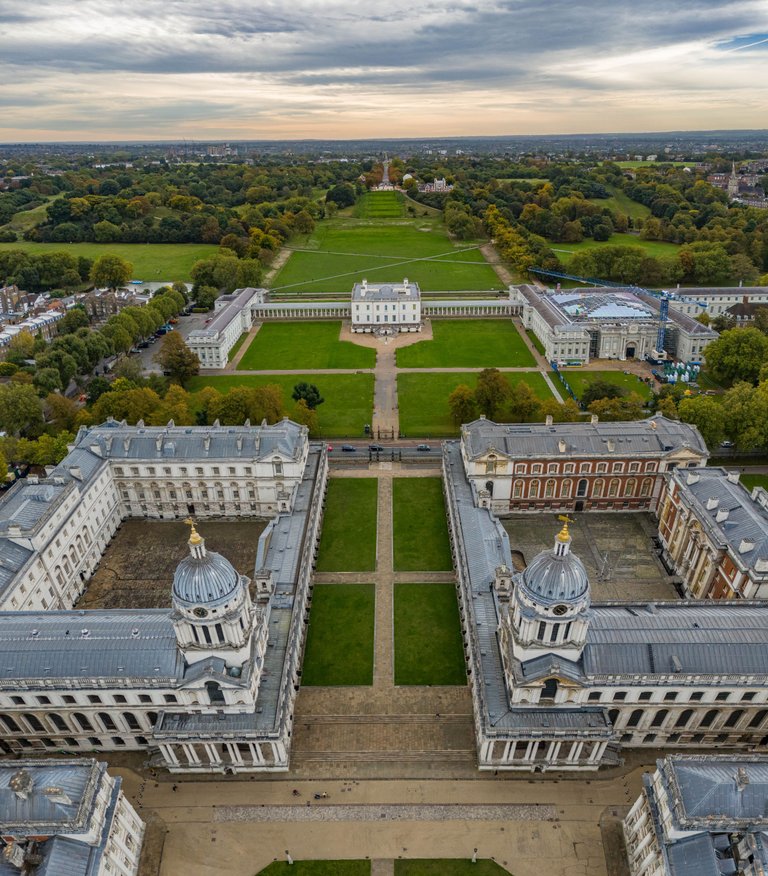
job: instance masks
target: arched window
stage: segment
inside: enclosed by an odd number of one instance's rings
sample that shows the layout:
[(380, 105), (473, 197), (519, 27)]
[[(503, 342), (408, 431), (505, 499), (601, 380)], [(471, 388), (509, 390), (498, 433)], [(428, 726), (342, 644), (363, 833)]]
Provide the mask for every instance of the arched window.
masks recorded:
[(123, 712), (122, 716), (130, 730), (140, 730), (141, 726), (136, 717), (133, 713), (127, 712)]
[(225, 698), (222, 690), (219, 684), (213, 681), (208, 681), (205, 685), (210, 704), (225, 704)]
[(643, 715), (643, 709), (635, 709), (631, 714), (627, 722), (627, 727), (637, 727)]
[(524, 491), (524, 482), (521, 480), (517, 480), (514, 482), (513, 493), (513, 498), (522, 498)]
[(25, 713), (22, 716), (27, 722), (34, 731), (39, 732), (45, 732), (45, 729), (40, 720), (34, 715)]
[(625, 495), (630, 496), (634, 496), (636, 492), (637, 482), (635, 478), (631, 478), (627, 480), (625, 488)]
[(555, 479), (547, 479), (545, 486), (545, 497), (549, 498), (553, 497), (555, 493), (556, 483)]
[(608, 496), (610, 497), (614, 497), (618, 494), (619, 486), (619, 480), (615, 478), (611, 480), (609, 485)]
[(577, 497), (584, 497), (587, 495), (588, 489), (589, 484), (587, 479), (583, 478), (578, 481), (577, 488)]
[(546, 632), (546, 625), (544, 622), (540, 622), (538, 628), (537, 639), (542, 642), (545, 640)]
[(20, 732), (20, 728), (16, 721), (10, 716), (4, 715), (0, 715), (0, 723), (2, 723), (9, 732)]
[(642, 481), (640, 493), (641, 497), (646, 497), (650, 495), (652, 490), (652, 479), (646, 478)]
[(710, 709), (704, 716), (700, 722), (698, 726), (701, 727), (710, 727), (714, 722), (718, 716), (718, 710), (714, 709)]
[(661, 709), (656, 712), (651, 723), (650, 727), (661, 727), (669, 712), (669, 709)]
[(686, 727), (692, 717), (694, 713), (692, 709), (686, 709), (679, 715), (675, 723), (675, 728), (682, 728)]
[(51, 722), (55, 729), (64, 732), (69, 732), (69, 728), (65, 721), (59, 714), (55, 713), (48, 713), (47, 718)]
[(72, 717), (82, 730), (93, 732), (93, 727), (91, 723), (88, 718), (81, 713), (75, 712)]
[(534, 479), (530, 481), (529, 490), (529, 498), (537, 498), (539, 493), (539, 489), (540, 483), (538, 479)]
[(619, 717), (620, 713), (619, 709), (611, 709), (608, 713), (608, 717), (611, 724), (615, 725)]
[(592, 498), (598, 498), (602, 497), (604, 490), (604, 479), (599, 478), (594, 481), (592, 493)]
[(727, 718), (725, 722), (723, 723), (723, 727), (734, 727), (738, 722), (744, 714), (744, 710), (738, 709), (730, 713)]
[(566, 479), (561, 482), (560, 496), (564, 498), (570, 498), (572, 489), (572, 482), (570, 479)]
[(759, 726), (768, 716), (768, 710), (762, 709), (755, 713), (748, 725), (751, 729)]
[(98, 717), (105, 729), (110, 731), (114, 731), (118, 729), (117, 726), (111, 716), (106, 713), (102, 712), (98, 713)]

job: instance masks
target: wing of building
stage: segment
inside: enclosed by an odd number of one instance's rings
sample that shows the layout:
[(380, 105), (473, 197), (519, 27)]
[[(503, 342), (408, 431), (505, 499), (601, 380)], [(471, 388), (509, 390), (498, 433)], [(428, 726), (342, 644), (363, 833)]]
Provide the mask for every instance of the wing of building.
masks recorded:
[(252, 326), (252, 307), (265, 301), (266, 290), (248, 287), (237, 290), (231, 294), (219, 296), (214, 305), (214, 316), (204, 328), (191, 331), (187, 338), (187, 344), (190, 350), (197, 355), (202, 369), (218, 369), (227, 366), (229, 354), (243, 333), (248, 332)]

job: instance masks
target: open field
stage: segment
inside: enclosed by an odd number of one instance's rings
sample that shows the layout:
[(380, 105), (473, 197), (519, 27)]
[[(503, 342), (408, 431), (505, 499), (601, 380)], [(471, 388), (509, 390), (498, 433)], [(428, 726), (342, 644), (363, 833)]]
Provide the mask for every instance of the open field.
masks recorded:
[(666, 164), (679, 167), (692, 166), (695, 162), (670, 161), (666, 161), (663, 159), (659, 159), (655, 161), (631, 160), (612, 162), (624, 169), (634, 169), (642, 167), (654, 167), (660, 164)]
[(399, 859), (394, 862), (394, 876), (509, 876), (510, 872), (493, 861), (485, 859), (479, 859), (474, 863), (469, 859), (444, 859), (440, 860), (420, 859)]
[(394, 629), (395, 663), (394, 676), (396, 685), (466, 685), (466, 673), (456, 592), (454, 584), (417, 584), (395, 583), (394, 588)]
[(757, 486), (763, 487), (764, 489), (768, 490), (768, 475), (764, 474), (758, 474), (742, 473), (740, 476), (740, 480), (744, 487), (750, 491)]
[(289, 416), (294, 405), (291, 397), (295, 385), (303, 381), (313, 383), (319, 388), (324, 401), (317, 409), (320, 435), (327, 438), (354, 436), (363, 436), (364, 425), (371, 423), (373, 408), (374, 374), (308, 374), (290, 375), (244, 375), (198, 376), (189, 381), (187, 388), (193, 392), (209, 385), (224, 393), (237, 386), (260, 386), (271, 384), (282, 387), (284, 400)]
[[(414, 373), (400, 373), (397, 378), (401, 432), (408, 437), (453, 436), (458, 434), (459, 428), (451, 418), (447, 399), (457, 386), (464, 384), (473, 389), (476, 385), (478, 372), (431, 373), (430, 374)], [(539, 398), (544, 399), (553, 398), (552, 392), (539, 372), (512, 372), (504, 375), (512, 386), (522, 381), (529, 384)]]
[(650, 215), (650, 208), (629, 198), (623, 190), (614, 186), (606, 186), (612, 193), (608, 199), (603, 199), (593, 198), (588, 200), (595, 205), (607, 207), (616, 212), (622, 213), (634, 219), (639, 218), (644, 218)]
[(312, 235), (296, 239), (292, 244), (296, 249), (273, 281), (273, 287), (295, 293), (327, 292), (348, 295), (354, 283), (366, 278), (373, 283), (398, 281), (406, 277), (419, 283), (423, 291), (491, 290), (500, 288), (501, 283), (493, 270), (485, 261), (476, 244), (470, 242), (454, 243), (449, 239), (440, 222), (432, 219), (406, 220), (356, 220), (337, 219), (320, 222)]
[(0, 243), (0, 249), (19, 249), (36, 254), (61, 251), (67, 252), (77, 257), (81, 256), (94, 259), (106, 254), (120, 256), (133, 264), (133, 277), (147, 282), (162, 281), (190, 281), (192, 264), (201, 259), (209, 258), (218, 252), (218, 246), (206, 244), (130, 244), (112, 243), (108, 244), (86, 243), (39, 243), (24, 241), (13, 243)]
[(327, 502), (323, 523), (317, 566), (319, 572), (373, 571), (376, 565), (377, 495), (378, 481), (374, 478), (331, 478), (328, 483)]
[(50, 203), (61, 195), (52, 195), (47, 197), (45, 203), (39, 205), (30, 209), (17, 212), (6, 225), (0, 225), (0, 230), (10, 230), (20, 234), (42, 223), (47, 217), (47, 208)]
[(452, 564), (441, 478), (394, 478), (393, 486), (394, 570), (399, 571), (451, 571)]
[(317, 584), (313, 591), (305, 657), (302, 668), (302, 684), (308, 686), (371, 685), (373, 676), (374, 622), (375, 589), (373, 584)]
[[(260, 871), (256, 876), (278, 876), (283, 873), (287, 876), (370, 876), (371, 870), (371, 862), (367, 860), (323, 860), (319, 861), (295, 861), (290, 865), (285, 861), (276, 861)], [(481, 870), (476, 876), (484, 876)]]
[(357, 368), (366, 369), (375, 367), (376, 350), (362, 347), (347, 341), (339, 341), (341, 322), (298, 322), (270, 322), (263, 324), (238, 366), (240, 370)]
[(425, 340), (397, 350), (396, 359), (398, 368), (461, 367), (521, 367), (534, 366), (535, 362), (524, 342), (511, 320), (432, 320), (433, 340)]
[[(652, 394), (651, 388), (634, 374), (626, 374), (620, 371), (609, 370), (605, 371), (585, 371), (562, 369), (563, 375), (579, 399), (587, 386), (596, 380), (601, 380), (621, 388), (626, 393), (635, 392), (648, 401)], [(556, 386), (561, 385), (556, 375), (552, 372), (551, 377)]]
[(660, 241), (643, 240), (637, 235), (615, 233), (605, 242), (596, 241), (592, 239), (586, 239), (578, 243), (551, 243), (550, 245), (561, 261), (567, 265), (574, 254), (586, 250), (609, 245), (619, 245), (640, 247), (650, 256), (654, 257), (674, 255), (679, 249), (679, 245)]
[(404, 217), (404, 199), (401, 193), (394, 191), (383, 191), (379, 192), (367, 192), (358, 199), (353, 212), (357, 218), (370, 219), (396, 219)]

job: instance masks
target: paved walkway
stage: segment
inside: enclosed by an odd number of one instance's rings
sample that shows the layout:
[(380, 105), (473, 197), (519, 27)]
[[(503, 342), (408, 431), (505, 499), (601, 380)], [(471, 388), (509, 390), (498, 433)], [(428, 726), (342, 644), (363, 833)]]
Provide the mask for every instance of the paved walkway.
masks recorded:
[(261, 322), (256, 322), (251, 327), (246, 338), (233, 358), (221, 372), (217, 371), (216, 373), (224, 373), (237, 371), (240, 362), (263, 325)]

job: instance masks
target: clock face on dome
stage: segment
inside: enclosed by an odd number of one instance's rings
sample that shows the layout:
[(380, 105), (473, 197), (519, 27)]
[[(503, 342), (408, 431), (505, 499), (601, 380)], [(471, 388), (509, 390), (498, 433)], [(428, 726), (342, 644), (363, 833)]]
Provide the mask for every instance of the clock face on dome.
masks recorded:
[(568, 610), (566, 605), (560, 604), (553, 607), (553, 614), (560, 616), (565, 614)]
[(207, 609), (200, 607), (198, 607), (193, 610), (194, 615), (199, 618), (203, 618), (207, 617), (208, 613)]

